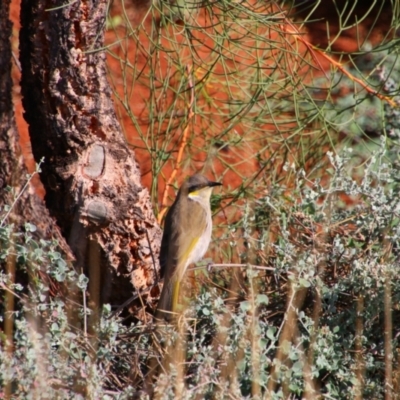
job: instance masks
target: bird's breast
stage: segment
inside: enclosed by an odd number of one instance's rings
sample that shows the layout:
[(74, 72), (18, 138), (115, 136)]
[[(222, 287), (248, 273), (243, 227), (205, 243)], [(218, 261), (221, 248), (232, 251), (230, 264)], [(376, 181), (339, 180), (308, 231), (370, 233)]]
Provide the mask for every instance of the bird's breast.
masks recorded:
[(204, 232), (200, 237), (193, 250), (188, 261), (188, 265), (192, 263), (195, 263), (201, 260), (208, 248), (210, 243), (212, 230), (212, 226), (211, 221), (207, 221)]

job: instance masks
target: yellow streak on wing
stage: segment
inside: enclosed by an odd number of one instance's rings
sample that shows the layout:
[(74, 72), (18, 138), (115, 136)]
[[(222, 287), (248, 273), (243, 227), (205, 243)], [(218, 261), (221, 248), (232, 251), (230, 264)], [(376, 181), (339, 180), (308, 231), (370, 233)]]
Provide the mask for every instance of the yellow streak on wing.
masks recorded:
[(178, 303), (179, 295), (180, 281), (177, 280), (173, 285), (172, 302), (171, 312), (176, 312)]
[[(189, 258), (190, 253), (192, 252), (198, 242), (200, 238), (201, 237), (197, 237), (192, 240), (190, 244), (186, 250), (182, 255), (182, 258), (181, 256), (179, 262), (180, 266), (179, 269), (188, 267), (187, 266), (187, 261)], [(180, 273), (181, 271), (177, 271), (181, 279), (183, 278), (183, 275), (185, 271), (183, 271)]]
[(176, 280), (173, 285), (172, 302), (172, 312), (176, 312), (179, 297), (180, 279), (182, 279), (185, 271), (179, 271), (180, 269), (185, 267), (187, 266), (186, 264), (190, 254), (198, 242), (200, 238), (194, 238), (190, 244), (187, 249), (183, 254), (179, 264), (179, 267), (177, 271), (178, 275)]

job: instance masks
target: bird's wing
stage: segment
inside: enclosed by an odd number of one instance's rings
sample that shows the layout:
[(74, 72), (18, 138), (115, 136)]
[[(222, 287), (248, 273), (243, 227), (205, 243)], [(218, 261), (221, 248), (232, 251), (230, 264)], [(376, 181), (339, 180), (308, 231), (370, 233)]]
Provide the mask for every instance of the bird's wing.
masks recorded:
[(173, 274), (178, 264), (178, 258), (179, 244), (182, 233), (182, 227), (178, 224), (178, 220), (180, 220), (179, 215), (182, 211), (177, 205), (177, 202), (175, 202), (168, 211), (166, 217), (164, 224), (164, 229), (160, 252), (160, 274), (161, 278), (170, 278)]
[[(183, 270), (186, 266), (189, 256), (198, 243), (199, 239), (199, 232), (203, 232), (206, 227), (206, 214), (203, 208), (194, 201), (189, 210), (185, 209), (180, 209), (172, 206), (167, 215), (165, 224), (170, 227), (168, 236), (164, 232), (160, 254), (160, 261), (161, 267), (160, 271), (162, 279), (168, 276), (168, 278), (173, 277), (177, 271), (183, 272)], [(181, 222), (178, 227), (176, 215), (177, 212), (181, 213), (180, 217), (180, 221), (186, 221), (186, 223)], [(191, 227), (196, 229), (190, 229)]]
[(194, 201), (192, 202), (190, 210), (185, 210), (187, 213), (186, 217), (187, 225), (180, 230), (178, 239), (180, 244), (177, 256), (177, 264), (179, 265), (178, 270), (184, 269), (188, 264), (189, 257), (190, 255), (199, 243), (202, 234), (205, 231), (207, 223), (207, 216), (206, 212), (201, 205)]

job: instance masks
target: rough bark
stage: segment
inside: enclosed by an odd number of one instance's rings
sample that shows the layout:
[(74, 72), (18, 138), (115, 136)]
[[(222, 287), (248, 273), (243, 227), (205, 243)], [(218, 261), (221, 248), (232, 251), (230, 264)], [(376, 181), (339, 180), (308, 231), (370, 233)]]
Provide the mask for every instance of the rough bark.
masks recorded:
[(21, 6), (20, 54), (22, 69), (22, 89), (25, 117), (28, 123), (34, 157), (37, 161), (44, 159), (41, 178), (46, 190), (46, 205), (59, 224), (77, 259), (77, 266), (91, 272), (92, 277), (99, 269), (97, 253), (99, 249), (102, 269), (101, 299), (118, 304), (134, 291), (147, 289), (155, 282), (158, 266), (154, 263), (159, 250), (161, 231), (154, 217), (148, 193), (141, 185), (139, 170), (133, 154), (128, 148), (118, 123), (111, 98), (111, 92), (106, 78), (105, 55), (102, 50), (104, 34), (107, 0), (80, 0), (73, 2), (57, 0), (23, 0)]
[[(50, 216), (43, 202), (36, 194), (34, 190), (27, 181), (27, 172), (22, 155), (16, 125), (12, 100), (12, 89), (11, 66), (12, 55), (11, 50), (11, 39), (12, 26), (9, 16), (10, 0), (1, 0), (0, 5), (0, 199), (1, 221), (6, 225), (13, 224), (13, 230), (16, 234), (12, 240), (17, 242), (24, 239), (18, 234), (24, 231), (25, 222), (35, 223), (37, 230), (31, 235), (36, 239), (44, 239), (57, 238), (61, 249), (69, 258), (73, 258), (68, 246), (62, 237), (54, 221)], [(13, 352), (14, 322), (14, 314), (16, 306), (16, 299), (11, 291), (4, 290), (0, 299), (0, 310), (3, 317), (0, 324), (0, 329), (2, 333), (2, 344), (11, 356)], [(27, 277), (26, 271), (18, 269), (15, 253), (12, 248), (13, 244), (9, 243), (9, 254), (5, 260), (0, 260), (0, 269), (6, 272), (11, 282), (26, 283)], [(7, 398), (11, 398), (12, 388), (12, 380), (4, 385), (4, 393)], [(51, 281), (44, 272), (41, 277), (51, 285)], [(4, 207), (11, 206), (11, 210), (6, 213)]]
[[(16, 232), (20, 232), (24, 228), (24, 223), (28, 221), (36, 225), (38, 229), (34, 236), (45, 239), (58, 238), (61, 248), (70, 255), (69, 247), (60, 235), (57, 227), (47, 210), (42, 200), (35, 194), (34, 190), (27, 182), (27, 176), (28, 172), (24, 163), (19, 142), (19, 136), (16, 126), (12, 96), (12, 85), (11, 68), (12, 56), (10, 39), (12, 31), (12, 25), (9, 19), (9, 10), (10, 0), (3, 0), (0, 5), (0, 124), (0, 206), (13, 206), (6, 223), (12, 222)], [(13, 192), (9, 191), (7, 187), (13, 188)], [(15, 201), (17, 195), (19, 200)]]

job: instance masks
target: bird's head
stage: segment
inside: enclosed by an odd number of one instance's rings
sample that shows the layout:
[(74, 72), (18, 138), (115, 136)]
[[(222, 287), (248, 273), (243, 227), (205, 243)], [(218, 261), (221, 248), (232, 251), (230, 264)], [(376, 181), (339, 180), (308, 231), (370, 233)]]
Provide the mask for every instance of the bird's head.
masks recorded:
[(190, 177), (184, 184), (188, 197), (191, 199), (199, 201), (209, 201), (212, 191), (213, 187), (222, 185), (221, 183), (208, 180), (205, 176), (197, 174)]

